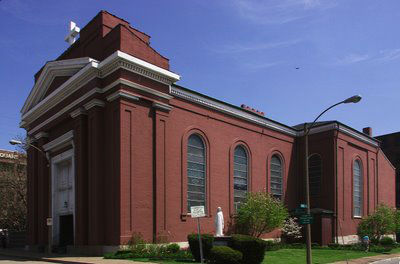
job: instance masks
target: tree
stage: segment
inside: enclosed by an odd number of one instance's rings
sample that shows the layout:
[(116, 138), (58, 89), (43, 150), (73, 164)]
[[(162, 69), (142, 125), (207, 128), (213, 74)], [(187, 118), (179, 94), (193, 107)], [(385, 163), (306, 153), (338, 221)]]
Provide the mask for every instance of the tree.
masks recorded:
[(19, 155), (17, 160), (13, 163), (0, 163), (0, 228), (19, 231), (26, 229), (27, 213), (27, 181), (25, 157), (21, 155)]
[(265, 192), (256, 192), (254, 193), (249, 193), (246, 200), (239, 208), (235, 217), (235, 225), (238, 233), (250, 235), (256, 237), (260, 237), (262, 234), (270, 232), (277, 228), (282, 227), (286, 218), (288, 217), (288, 211), (281, 201), (273, 197), (269, 194)]
[(383, 204), (379, 204), (375, 212), (367, 217), (362, 219), (358, 227), (357, 232), (358, 236), (361, 238), (367, 235), (373, 241), (379, 241), (383, 235), (388, 234), (392, 234), (396, 232), (399, 228), (399, 224), (397, 219), (399, 219), (399, 213), (393, 208), (387, 206)]

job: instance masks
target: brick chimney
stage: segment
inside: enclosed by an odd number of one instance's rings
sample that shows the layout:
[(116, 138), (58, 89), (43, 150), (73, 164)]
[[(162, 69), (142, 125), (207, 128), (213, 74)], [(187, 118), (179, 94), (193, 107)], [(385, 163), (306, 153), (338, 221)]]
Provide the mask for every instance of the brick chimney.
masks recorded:
[(370, 127), (366, 127), (364, 128), (363, 129), (363, 133), (371, 137), (372, 137), (372, 128)]

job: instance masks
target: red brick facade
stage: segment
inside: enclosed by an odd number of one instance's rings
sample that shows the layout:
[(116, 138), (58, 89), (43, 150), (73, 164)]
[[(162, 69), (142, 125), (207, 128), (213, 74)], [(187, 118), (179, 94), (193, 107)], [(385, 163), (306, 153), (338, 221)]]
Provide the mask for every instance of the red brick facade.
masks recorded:
[[(50, 170), (45, 157), (32, 148), (28, 152), (29, 202), (29, 245), (44, 245), (48, 243), (46, 217), (60, 217), (54, 210), (69, 212), (74, 216), (73, 243), (77, 246), (121, 245), (127, 242), (135, 232), (140, 233), (148, 240), (167, 239), (171, 241), (185, 241), (187, 234), (196, 231), (195, 221), (187, 214), (187, 143), (190, 135), (197, 134), (202, 138), (205, 147), (206, 195), (207, 216), (202, 221), (203, 232), (212, 232), (215, 213), (218, 206), (222, 207), (227, 226), (234, 212), (233, 192), (234, 152), (236, 146), (242, 146), (247, 152), (248, 191), (271, 191), (271, 157), (276, 154), (282, 163), (283, 187), (283, 200), (290, 210), (303, 203), (303, 148), (302, 131), (263, 117), (256, 113), (214, 99), (174, 84), (180, 77), (169, 71), (169, 62), (149, 46), (149, 36), (133, 28), (125, 21), (102, 10), (81, 32), (80, 39), (55, 61), (47, 63), (36, 75), (36, 83), (22, 111), (22, 125), (31, 137), (36, 139), (35, 145), (46, 150), (50, 159)], [(362, 216), (371, 213), (379, 203), (395, 206), (395, 170), (379, 148), (379, 142), (370, 136), (337, 122), (320, 123), (310, 131), (309, 154), (320, 154), (322, 162), (319, 194), (310, 200), (318, 220), (314, 223), (313, 240), (324, 244), (334, 241), (336, 237), (354, 235), (359, 218), (353, 217), (353, 166), (356, 159), (361, 163), (362, 191)], [(73, 170), (71, 174), (72, 202), (61, 209), (55, 205), (54, 185), (60, 174), (57, 161), (68, 162)], [(53, 229), (53, 239), (61, 243), (56, 236), (63, 229), (61, 221)], [(274, 232), (267, 237), (277, 237), (278, 233)], [(66, 153), (73, 153), (70, 160)], [(49, 204), (49, 194), (53, 200)]]

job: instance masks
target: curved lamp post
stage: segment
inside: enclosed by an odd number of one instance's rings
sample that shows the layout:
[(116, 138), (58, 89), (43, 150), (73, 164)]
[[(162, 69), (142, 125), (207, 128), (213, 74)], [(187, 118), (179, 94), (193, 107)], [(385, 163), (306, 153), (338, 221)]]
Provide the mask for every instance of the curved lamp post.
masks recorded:
[[(309, 183), (308, 152), (308, 135), (311, 129), (319, 118), (325, 113), (331, 109), (341, 104), (353, 103), (357, 103), (363, 98), (359, 95), (355, 95), (335, 104), (332, 105), (319, 114), (311, 124), (310, 126), (307, 126), (307, 123), (305, 123), (304, 128), (305, 151), (304, 165), (305, 167), (304, 175), (305, 179), (305, 191), (307, 208), (306, 209), (307, 215), (310, 215), (310, 198), (309, 187)], [(311, 228), (310, 224), (306, 224), (306, 234), (307, 264), (312, 264), (311, 245)]]

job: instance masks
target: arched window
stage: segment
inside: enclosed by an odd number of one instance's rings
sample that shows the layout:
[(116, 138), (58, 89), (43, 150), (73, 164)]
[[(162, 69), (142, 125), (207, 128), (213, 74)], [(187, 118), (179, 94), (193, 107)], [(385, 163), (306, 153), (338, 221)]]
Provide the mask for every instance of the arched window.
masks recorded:
[(234, 151), (234, 204), (234, 208), (237, 209), (241, 203), (245, 201), (248, 189), (248, 160), (246, 150), (241, 146), (237, 146)]
[(320, 196), (321, 186), (322, 164), (322, 160), (320, 155), (316, 154), (314, 154), (309, 157), (308, 163), (309, 171), (309, 188), (310, 196)]
[(353, 166), (353, 215), (357, 217), (361, 217), (362, 215), (363, 194), (363, 187), (362, 170), (362, 166), (360, 160), (355, 160)]
[(189, 137), (188, 141), (187, 158), (187, 209), (190, 213), (190, 206), (206, 206), (206, 151), (204, 141), (198, 134), (194, 134)]
[(271, 159), (270, 171), (271, 191), (272, 194), (275, 198), (282, 199), (283, 191), (283, 181), (282, 164), (281, 160), (277, 155), (273, 155)]

